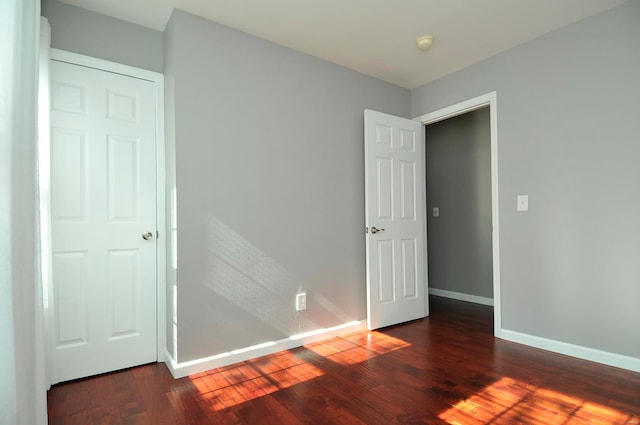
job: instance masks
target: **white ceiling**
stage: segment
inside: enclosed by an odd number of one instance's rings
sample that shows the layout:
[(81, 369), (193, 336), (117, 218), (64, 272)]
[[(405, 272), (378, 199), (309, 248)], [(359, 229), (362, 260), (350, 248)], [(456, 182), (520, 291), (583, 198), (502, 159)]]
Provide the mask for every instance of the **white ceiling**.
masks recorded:
[[(65, 3), (91, 10), (158, 30), (163, 30), (174, 7), (363, 73), (411, 89), (468, 66), (483, 59), (556, 29), (621, 4), (627, 0), (314, 0), (59, 0)], [(422, 34), (433, 34), (436, 40), (429, 51), (424, 52), (417, 49), (415, 39)]]

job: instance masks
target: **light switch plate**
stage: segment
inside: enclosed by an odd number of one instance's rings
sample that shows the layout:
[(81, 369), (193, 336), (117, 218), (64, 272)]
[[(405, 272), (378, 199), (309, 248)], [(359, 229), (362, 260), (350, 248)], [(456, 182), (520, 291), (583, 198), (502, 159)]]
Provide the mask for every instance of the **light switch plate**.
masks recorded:
[(439, 207), (433, 207), (433, 217), (439, 217)]
[(517, 211), (528, 211), (529, 207), (528, 206), (528, 195), (518, 195), (517, 198)]

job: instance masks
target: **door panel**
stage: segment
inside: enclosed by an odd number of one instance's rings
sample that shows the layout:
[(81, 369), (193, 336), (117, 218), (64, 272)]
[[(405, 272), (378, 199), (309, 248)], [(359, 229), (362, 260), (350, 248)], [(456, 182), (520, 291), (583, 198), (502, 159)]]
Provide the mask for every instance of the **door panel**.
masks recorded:
[(107, 135), (108, 155), (108, 201), (109, 221), (134, 221), (138, 218), (137, 207), (139, 194), (136, 192), (139, 186), (138, 165), (139, 161), (138, 154), (138, 146), (139, 140), (120, 136)]
[(423, 128), (421, 123), (368, 110), (365, 113), (365, 185), (367, 241), (367, 291), (368, 325), (371, 330), (423, 317), (429, 313), (426, 297), (425, 214), (425, 186)]
[(57, 183), (52, 188), (52, 215), (54, 220), (61, 221), (71, 220), (78, 221), (84, 220), (86, 216), (86, 177), (86, 132), (81, 130), (54, 128), (51, 137), (51, 168), (52, 172), (51, 179)]
[(377, 300), (378, 304), (391, 303), (395, 301), (395, 286), (394, 282), (395, 278), (395, 274), (393, 269), (394, 245), (394, 240), (377, 240), (378, 256), (377, 260), (378, 266), (377, 280), (378, 292), (378, 296)]
[(108, 323), (110, 324), (108, 334), (110, 339), (121, 337), (130, 336), (138, 334), (136, 323), (136, 293), (140, 290), (139, 286), (140, 280), (137, 275), (137, 271), (140, 266), (140, 257), (137, 250), (110, 250), (108, 253), (108, 260), (107, 283), (108, 287), (107, 308)]
[(408, 299), (415, 298), (419, 293), (418, 289), (417, 272), (416, 239), (404, 239), (401, 241), (402, 245), (402, 267), (403, 299)]
[(56, 301), (57, 323), (57, 329), (56, 348), (62, 348), (66, 346), (88, 345), (88, 324), (87, 315), (88, 309), (86, 288), (83, 282), (87, 280), (86, 266), (87, 252), (74, 252), (54, 253), (53, 258), (53, 267), (57, 272), (57, 276), (54, 296)]
[(393, 218), (393, 205), (394, 201), (393, 196), (393, 161), (389, 158), (376, 158), (377, 164), (377, 195), (377, 218), (380, 220), (389, 220)]
[(407, 161), (400, 161), (401, 173), (401, 219), (406, 220), (415, 220), (416, 218), (415, 210), (416, 204), (416, 193), (415, 189), (416, 185), (415, 172), (415, 163)]
[(141, 236), (145, 231), (156, 232), (156, 146), (155, 85), (148, 81), (52, 60), (51, 65), (52, 91), (51, 134), (52, 248), (53, 320), (55, 339), (53, 358), (55, 379), (60, 382), (155, 361), (157, 356), (156, 281), (156, 239), (144, 240)]

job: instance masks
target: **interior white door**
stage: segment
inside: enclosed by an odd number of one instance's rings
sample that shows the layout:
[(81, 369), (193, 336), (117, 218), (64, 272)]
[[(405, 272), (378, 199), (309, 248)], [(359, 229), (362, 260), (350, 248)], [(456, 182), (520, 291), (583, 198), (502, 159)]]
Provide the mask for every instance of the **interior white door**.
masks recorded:
[(424, 131), (422, 123), (370, 110), (365, 110), (365, 174), (366, 232), (367, 304), (369, 329), (375, 329), (424, 317), (428, 314), (426, 271), (426, 214), (426, 194), (424, 146)]
[(54, 379), (59, 382), (151, 362), (157, 360), (156, 241), (156, 104), (154, 84), (148, 81), (58, 61), (51, 61), (51, 192), (53, 301), (48, 306), (53, 309), (52, 331)]

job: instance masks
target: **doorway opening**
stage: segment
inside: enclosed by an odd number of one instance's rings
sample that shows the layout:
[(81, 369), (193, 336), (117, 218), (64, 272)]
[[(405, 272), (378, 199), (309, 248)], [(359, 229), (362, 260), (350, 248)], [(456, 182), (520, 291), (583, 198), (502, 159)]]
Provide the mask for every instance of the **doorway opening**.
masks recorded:
[(497, 123), (496, 93), (494, 92), (415, 118), (425, 126), (425, 157), (427, 181), (427, 242), (429, 294), (493, 307), (493, 335), (501, 337), (498, 212)]

